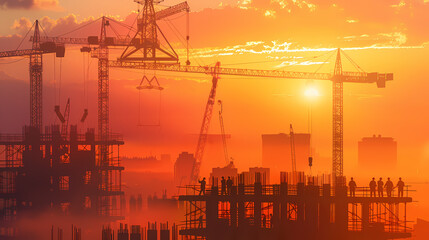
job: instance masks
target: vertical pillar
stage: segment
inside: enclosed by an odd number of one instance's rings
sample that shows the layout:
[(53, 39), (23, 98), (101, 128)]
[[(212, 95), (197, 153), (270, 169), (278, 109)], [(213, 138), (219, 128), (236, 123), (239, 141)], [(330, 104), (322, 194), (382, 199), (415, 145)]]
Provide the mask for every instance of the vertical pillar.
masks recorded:
[[(147, 240), (157, 240), (157, 235), (156, 222), (154, 223), (148, 223), (147, 234)], [(134, 226), (132, 226), (132, 232), (130, 238), (130, 240), (141, 240), (141, 233), (140, 226), (138, 225)], [(135, 232), (133, 235), (133, 231)], [(136, 238), (133, 238), (134, 237)]]
[(213, 187), (211, 193), (211, 195), (207, 195), (205, 196), (206, 202), (206, 226), (207, 240), (214, 240), (219, 233), (218, 224), (218, 211), (219, 213), (218, 204), (218, 198), (217, 200), (218, 191), (217, 187)]
[(117, 233), (117, 240), (129, 240), (129, 234), (127, 224), (125, 224), (125, 228), (121, 222), (120, 227), (120, 228)]
[(346, 186), (336, 185), (335, 188), (335, 222), (336, 230), (337, 234), (336, 234), (338, 239), (345, 239), (346, 237), (347, 232), (348, 228), (348, 213), (347, 192), (347, 188)]
[(160, 240), (170, 240), (170, 231), (168, 227), (168, 222), (164, 224), (160, 224)]
[(305, 215), (303, 214), (305, 213), (304, 206), (304, 200), (303, 202), (304, 196), (305, 187), (304, 183), (301, 182), (297, 184), (297, 194), (298, 198), (297, 203), (297, 222), (299, 223), (303, 223)]
[(288, 219), (288, 211), (287, 207), (288, 203), (287, 204), (288, 190), (288, 186), (287, 182), (282, 182), (280, 185), (280, 196), (281, 194), (280, 201), (280, 218), (282, 223), (285, 223)]
[(329, 239), (327, 236), (328, 231), (330, 223), (330, 211), (331, 189), (331, 185), (329, 184), (323, 184), (322, 189), (322, 198), (319, 205), (319, 231), (322, 237), (322, 239)]
[(254, 193), (255, 197), (254, 204), (254, 222), (255, 226), (257, 229), (261, 228), (261, 220), (262, 214), (261, 216), (262, 207), (261, 209), (262, 197), (262, 186), (261, 182), (255, 182), (254, 187)]
[(244, 194), (245, 191), (244, 182), (238, 184), (238, 191), (237, 202), (238, 220), (238, 226), (239, 228), (242, 227), (245, 221), (245, 213)]
[(233, 186), (232, 189), (232, 196), (230, 196), (230, 202), (229, 200), (230, 206), (230, 224), (232, 228), (236, 228), (237, 226), (237, 186)]
[(305, 187), (305, 223), (306, 227), (307, 239), (315, 239), (316, 237), (318, 222), (318, 207), (319, 191), (319, 187), (317, 186), (310, 185)]
[(368, 230), (369, 226), (370, 207), (370, 203), (368, 202), (363, 202), (362, 205), (362, 231), (365, 232)]

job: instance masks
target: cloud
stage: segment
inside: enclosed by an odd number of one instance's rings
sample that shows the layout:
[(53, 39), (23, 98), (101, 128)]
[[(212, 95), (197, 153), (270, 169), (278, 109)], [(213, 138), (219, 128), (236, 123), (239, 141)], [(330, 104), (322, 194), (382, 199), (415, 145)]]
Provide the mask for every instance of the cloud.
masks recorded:
[[(89, 17), (80, 21), (78, 20), (76, 15), (72, 14), (56, 19), (46, 16), (39, 19), (39, 23), (42, 30), (42, 36), (57, 37), (64, 37), (85, 38), (89, 36), (97, 36), (100, 31), (101, 22), (100, 18), (93, 17)], [(35, 22), (25, 17), (23, 17), (14, 21), (10, 29), (14, 32), (6, 36), (0, 36), (0, 50), (14, 50), (22, 40), (23, 36), (27, 36), (20, 48), (21, 49), (32, 48), (28, 41), (30, 36), (32, 36), (33, 31), (29, 32)], [(111, 24), (112, 28), (108, 28), (108, 36), (116, 37), (116, 33), (123, 37), (130, 33), (129, 29), (122, 26), (120, 24), (132, 25), (136, 17), (136, 13), (130, 13), (124, 20), (116, 16), (106, 16), (112, 19)]]
[(32, 0), (0, 0), (0, 5), (2, 8), (17, 9), (22, 8), (26, 9), (30, 8), (34, 5), (34, 1)]
[(17, 33), (23, 35), (32, 27), (33, 23), (28, 19), (24, 17), (23, 17), (19, 19), (14, 21), (13, 26), (12, 24), (11, 29), (15, 31)]
[(0, 0), (0, 9), (48, 9), (52, 10), (59, 9), (59, 4), (58, 0)]
[[(392, 1), (384, 0), (376, 1), (370, 0), (350, 1), (327, 0), (322, 2), (311, 0), (242, 0), (234, 5), (229, 4), (219, 8), (207, 8), (190, 14), (191, 47), (203, 57), (230, 55), (232, 51), (223, 49), (227, 46), (236, 46), (251, 41), (258, 41), (269, 44), (261, 44), (251, 48), (247, 47), (233, 50), (238, 53), (281, 52), (286, 50), (285, 46), (269, 45), (272, 41), (293, 43), (294, 49), (338, 48), (387, 47), (421, 46), (424, 42), (429, 42), (429, 32), (425, 30), (429, 25), (429, 4), (412, 0), (413, 4), (408, 4), (399, 10), (391, 7), (392, 4), (400, 4), (401, 0)], [(42, 17), (40, 22), (48, 36), (58, 36), (89, 24), (89, 26), (65, 36), (70, 37), (84, 37), (99, 34), (99, 22), (94, 24), (89, 23), (98, 17), (91, 17), (80, 21), (72, 14), (61, 18)], [(172, 45), (179, 51), (184, 47), (182, 43), (186, 41), (177, 36), (176, 27), (182, 36), (186, 34), (186, 18), (178, 17), (171, 21), (174, 25), (167, 21), (159, 21), (160, 26)], [(33, 21), (26, 18), (16, 19), (12, 27), (12, 34), (24, 35), (32, 26)], [(136, 18), (136, 13), (131, 13), (123, 19), (116, 17), (111, 17), (126, 24), (132, 24)], [(211, 48), (209, 53), (203, 50), (215, 46), (220, 49)], [(277, 50), (270, 50), (270, 47), (277, 47)]]

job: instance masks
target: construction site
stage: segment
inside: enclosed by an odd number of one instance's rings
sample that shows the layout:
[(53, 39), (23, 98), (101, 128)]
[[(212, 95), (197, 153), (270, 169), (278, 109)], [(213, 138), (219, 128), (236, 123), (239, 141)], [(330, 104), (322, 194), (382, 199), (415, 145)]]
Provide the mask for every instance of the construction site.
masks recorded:
[[(189, 20), (190, 6), (185, 2), (156, 11), (155, 6), (159, 3), (152, 0), (133, 0), (140, 6), (135, 26), (127, 26), (112, 18), (104, 16), (93, 21), (100, 25), (99, 31), (88, 37), (46, 36), (39, 21), (35, 21), (29, 32), (32, 48), (0, 52), (0, 58), (29, 57), (30, 83), (30, 124), (22, 127), (22, 133), (0, 135), (0, 239), (22, 239), (20, 223), (22, 219), (37, 219), (39, 215), (88, 218), (98, 221), (103, 228), (94, 230), (102, 240), (117, 240), (238, 239), (347, 239), (354, 240), (405, 239), (411, 237), (412, 222), (407, 216), (407, 206), (413, 202), (411, 187), (404, 185), (402, 195), (394, 193), (387, 196), (373, 196), (369, 187), (355, 187), (352, 196), (348, 178), (344, 174), (343, 83), (372, 84), (379, 88), (386, 88), (386, 82), (393, 80), (393, 73), (343, 71), (342, 55), (349, 58), (340, 48), (336, 49), (335, 65), (332, 73), (303, 72), (222, 67), (220, 61), (210, 66), (192, 65), (190, 60), (189, 33)], [(127, 144), (122, 135), (114, 132), (110, 126), (110, 102), (109, 74), (110, 68), (141, 70), (144, 75), (137, 89), (163, 90), (156, 75), (150, 75), (148, 71), (209, 75), (211, 85), (194, 153), (183, 152), (179, 157), (184, 167), (174, 165), (175, 183), (179, 193), (168, 200), (166, 190), (162, 200), (151, 196), (147, 203), (162, 207), (164, 203), (174, 207), (183, 206), (184, 213), (179, 222), (143, 222), (139, 225), (128, 223), (132, 211), (141, 208), (142, 198), (139, 194), (139, 207), (132, 207), (130, 199), (130, 213), (126, 213), (124, 205), (125, 194), (123, 180), (125, 168), (121, 158), (120, 148)], [(249, 172), (238, 173), (228, 150), (223, 115), (223, 102), (215, 97), (221, 76), (239, 76), (249, 78), (272, 78), (286, 80), (300, 79), (332, 82), (332, 155), (330, 173), (325, 175), (307, 173), (297, 168), (295, 148), (296, 135), (290, 123), (289, 144), (291, 172), (277, 168), (250, 168)], [(70, 123), (70, 99), (63, 109), (58, 105), (53, 109), (43, 108), (43, 63), (45, 54), (55, 54), (55, 58), (65, 58), (70, 46), (80, 46), (80, 52), (88, 54), (97, 61), (97, 125), (80, 132), (78, 126)], [(201, 170), (212, 117), (216, 103), (220, 107), (219, 114), (223, 155), (228, 167), (220, 168), (205, 180)], [(185, 13), (187, 18), (186, 47), (184, 64), (180, 63), (179, 56), (156, 22), (181, 13)], [(53, 111), (61, 124), (44, 124), (42, 111)], [(53, 240), (67, 239), (59, 228), (55, 234), (54, 227), (49, 225), (45, 230)], [(72, 240), (86, 239), (79, 229), (72, 227)], [(85, 108), (78, 124), (82, 125), (89, 114)], [(129, 31), (126, 37), (117, 33), (121, 27)], [(270, 183), (270, 171), (273, 176), (280, 174), (280, 178)], [(220, 176), (231, 179), (227, 190), (225, 180), (221, 180)], [(309, 154), (308, 165), (311, 169), (313, 157)], [(111, 49), (119, 50), (121, 54), (112, 54)], [(85, 227), (80, 222), (75, 222), (76, 226)]]

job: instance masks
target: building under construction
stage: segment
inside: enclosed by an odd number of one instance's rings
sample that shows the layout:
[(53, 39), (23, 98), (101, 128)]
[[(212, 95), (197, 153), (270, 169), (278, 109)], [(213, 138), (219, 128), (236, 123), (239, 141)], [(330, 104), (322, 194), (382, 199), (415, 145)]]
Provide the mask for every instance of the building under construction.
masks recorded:
[(231, 194), (221, 195), (218, 186), (207, 187), (205, 194), (201, 193), (199, 188), (187, 187), (188, 194), (180, 196), (179, 200), (186, 202), (186, 219), (184, 227), (178, 232), (186, 239), (232, 239), (236, 240), (263, 239), (357, 239), (394, 239), (411, 237), (411, 226), (407, 226), (406, 205), (412, 201), (406, 189), (404, 196), (378, 197), (370, 197), (370, 191), (366, 188), (357, 188), (355, 197), (348, 196), (347, 187), (343, 184), (336, 184), (334, 188), (328, 183), (330, 178), (299, 177), (296, 185), (291, 182), (291, 174), (281, 173), (281, 184), (267, 185), (262, 185), (260, 177), (256, 177), (254, 184), (245, 186), (243, 176), (239, 176), (238, 185), (232, 187)]
[[(16, 236), (14, 223), (24, 217), (35, 216), (39, 213), (72, 216), (90, 216), (103, 221), (121, 218), (119, 199), (123, 192), (121, 188), (121, 173), (123, 169), (119, 160), (119, 147), (124, 144), (120, 136), (109, 136), (108, 141), (98, 139), (94, 133), (94, 129), (90, 129), (84, 134), (79, 134), (76, 126), (70, 126), (70, 133), (65, 135), (57, 124), (46, 128), (42, 135), (37, 127), (25, 127), (22, 135), (0, 135), (0, 212), (1, 222), (0, 236)], [(102, 147), (108, 149), (107, 156), (103, 156), (99, 153)]]

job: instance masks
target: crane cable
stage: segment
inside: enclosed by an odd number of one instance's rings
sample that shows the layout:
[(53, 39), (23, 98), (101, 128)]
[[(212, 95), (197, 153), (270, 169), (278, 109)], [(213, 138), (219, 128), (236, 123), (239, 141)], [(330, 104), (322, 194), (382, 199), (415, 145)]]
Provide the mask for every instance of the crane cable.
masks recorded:
[(60, 58), (59, 76), (59, 82), (58, 86), (59, 84), (58, 91), (58, 102), (61, 102), (61, 92), (62, 76), (62, 58)]
[(357, 70), (362, 72), (365, 73), (367, 72), (363, 70), (354, 60), (350, 57), (341, 49), (341, 51), (343, 54), (352, 64)]
[(332, 51), (331, 52), (331, 53), (322, 64), (318, 67), (314, 73), (317, 73), (327, 62), (331, 59), (335, 52), (335, 50), (334, 50)]
[[(188, 44), (189, 48), (187, 49), (190, 49), (192, 53), (194, 53), (194, 49), (190, 43), (185, 43), (181, 40), (186, 39), (175, 26), (168, 18), (163, 19), (167, 24), (167, 26), (172, 30), (174, 34), (185, 48)], [(196, 64), (200, 66), (204, 66), (206, 65), (202, 58), (192, 56), (192, 60), (193, 59), (198, 63)]]
[(86, 27), (90, 25), (95, 23), (101, 19), (103, 18), (101, 17), (98, 18), (98, 19), (91, 21), (90, 21), (87, 23), (77, 28), (70, 31), (57, 36), (57, 37), (61, 37), (77, 31)]
[(18, 50), (21, 46), (24, 41), (27, 37), (31, 30), (34, 28), (35, 24), (34, 22), (31, 28), (30, 28), (24, 37), (23, 39), (22, 37), (22, 39), (18, 46), (15, 50)]

